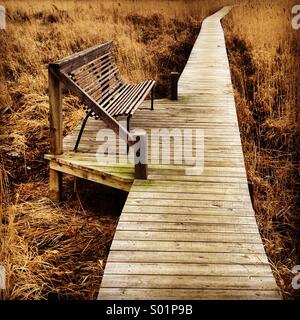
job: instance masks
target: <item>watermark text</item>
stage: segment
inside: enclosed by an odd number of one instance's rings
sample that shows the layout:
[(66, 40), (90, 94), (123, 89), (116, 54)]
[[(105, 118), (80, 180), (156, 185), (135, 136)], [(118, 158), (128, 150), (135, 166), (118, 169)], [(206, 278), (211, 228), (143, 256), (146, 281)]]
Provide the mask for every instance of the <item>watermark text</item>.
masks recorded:
[(5, 269), (4, 267), (0, 265), (0, 290), (4, 290), (6, 288), (5, 277)]
[(6, 11), (4, 7), (0, 5), (0, 30), (3, 29), (7, 28), (6, 27)]
[[(135, 129), (132, 133), (137, 131), (144, 134), (147, 140), (146, 147), (140, 141), (136, 141), (132, 148), (127, 149), (127, 140), (121, 130), (117, 136), (114, 131), (108, 128), (99, 130), (96, 136), (96, 140), (99, 144), (96, 154), (97, 162), (108, 165), (119, 164), (133, 164), (137, 161), (142, 164), (161, 165), (178, 165), (185, 166), (185, 175), (202, 175), (204, 168), (204, 133), (203, 129), (193, 128), (152, 128), (148, 133), (142, 129)], [(134, 153), (139, 149), (139, 157)]]
[(300, 5), (296, 5), (292, 7), (292, 14), (295, 15), (292, 19), (292, 25), (293, 29), (297, 30), (300, 29)]
[(295, 290), (299, 290), (300, 288), (300, 265), (295, 265), (292, 270), (294, 274), (295, 273), (297, 274), (293, 277), (292, 282), (292, 288)]

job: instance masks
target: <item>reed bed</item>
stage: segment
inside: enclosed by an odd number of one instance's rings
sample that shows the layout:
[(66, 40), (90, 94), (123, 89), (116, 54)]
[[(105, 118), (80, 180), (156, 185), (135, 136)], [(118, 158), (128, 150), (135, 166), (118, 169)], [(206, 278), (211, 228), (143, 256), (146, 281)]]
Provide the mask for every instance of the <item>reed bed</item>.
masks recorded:
[[(117, 216), (127, 195), (112, 192), (95, 185), (89, 190), (97, 193), (97, 203), (88, 210), (94, 198), (79, 194), (74, 181), (67, 179), (66, 186), (67, 197), (60, 207), (48, 200), (47, 180), (48, 172), (43, 156), (48, 150), (48, 116), (47, 67), (48, 63), (93, 45), (113, 39), (117, 61), (121, 74), (129, 81), (139, 81), (146, 78), (154, 78), (157, 82), (156, 97), (166, 97), (168, 93), (167, 85), (171, 71), (181, 71), (184, 66), (197, 35), (203, 18), (221, 7), (221, 1), (189, 1), (188, 5), (182, 0), (146, 1), (107, 1), (57, 1), (2, 1), (7, 10), (7, 29), (0, 32), (0, 135), (1, 173), (0, 177), (1, 195), (1, 241), (0, 260), (7, 270), (7, 290), (0, 292), (2, 299), (95, 299), (100, 284), (103, 269), (117, 220)], [(63, 103), (65, 134), (77, 126), (83, 115), (79, 101), (66, 92)], [(79, 190), (86, 190), (86, 185)]]
[(299, 102), (297, 96), (299, 92), (299, 81), (300, 33), (292, 29), (291, 21), (292, 17), (291, 12), (294, 1), (279, 1), (272, 2), (251, 1), (251, 4), (238, 5), (224, 21), (232, 75), (246, 167), (249, 181), (253, 182), (256, 217), (268, 257), (272, 265), (275, 276), (285, 298), (299, 297), (299, 292), (292, 289), (291, 284), (292, 279), (295, 275), (290, 271), (299, 261), (300, 246), (299, 239)]
[[(7, 290), (0, 292), (1, 299), (92, 299), (96, 297), (110, 244), (126, 194), (121, 194), (99, 186), (87, 184), (80, 188), (83, 182), (66, 178), (65, 185), (66, 200), (59, 207), (47, 198), (47, 166), (42, 156), (48, 151), (48, 129), (47, 64), (72, 53), (109, 39), (114, 40), (117, 63), (122, 73), (128, 81), (137, 81), (147, 78), (153, 78), (158, 82), (156, 97), (167, 97), (169, 72), (182, 70), (199, 31), (202, 19), (228, 3), (224, 1), (184, 1), (180, 0), (104, 1), (48, 0), (42, 1), (14, 1), (6, 0), (2, 2), (7, 9), (7, 29), (0, 32), (0, 211), (0, 260), (7, 270)], [(236, 101), (248, 176), (254, 185), (257, 220), (267, 253), (279, 286), (286, 298), (297, 297), (290, 284), (293, 275), (290, 270), (297, 262), (299, 255), (299, 219), (297, 214), (299, 201), (299, 119), (296, 98), (300, 72), (297, 62), (299, 58), (299, 31), (292, 31), (290, 22), (292, 1), (279, 0), (271, 2), (234, 1), (239, 4), (223, 22), (225, 28)], [(79, 101), (66, 92), (63, 104), (65, 134), (78, 125), (83, 115)]]

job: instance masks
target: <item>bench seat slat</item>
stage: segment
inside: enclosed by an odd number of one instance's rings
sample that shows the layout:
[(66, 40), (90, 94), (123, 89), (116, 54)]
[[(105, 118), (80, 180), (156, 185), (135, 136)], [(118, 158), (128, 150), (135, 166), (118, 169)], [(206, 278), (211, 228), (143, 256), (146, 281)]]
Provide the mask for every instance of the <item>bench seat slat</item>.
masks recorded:
[(113, 77), (111, 79), (103, 83), (95, 85), (95, 86), (91, 91), (86, 94), (88, 94), (94, 97), (95, 101), (99, 101), (101, 103), (103, 99), (103, 96), (108, 92), (112, 93), (116, 89), (122, 84), (122, 81)]
[[(129, 85), (124, 83), (119, 84), (121, 85), (111, 88), (109, 88), (105, 95), (103, 97), (102, 96), (99, 104), (99, 108), (100, 107), (106, 110), (109, 105), (118, 99), (118, 97), (124, 93), (127, 89)], [(112, 89), (111, 90), (111, 91), (108, 90)]]
[(98, 91), (93, 94), (94, 100), (99, 104), (100, 102), (104, 102), (110, 95), (115, 94), (115, 91), (120, 90), (125, 84), (124, 82), (119, 79), (106, 88)]
[[(113, 99), (115, 99), (115, 96), (118, 96), (119, 91), (123, 90), (126, 85), (125, 83), (119, 82), (116, 81), (113, 85), (108, 85), (106, 89), (102, 91), (101, 90), (95, 91), (93, 95), (87, 95), (91, 97), (92, 97), (94, 101), (96, 101), (99, 108), (105, 109), (105, 107), (104, 106), (108, 104)], [(101, 105), (97, 102), (97, 98), (100, 101)]]
[(111, 110), (118, 104), (123, 97), (127, 95), (133, 90), (133, 86), (129, 84), (126, 84), (126, 87), (121, 91), (119, 91), (117, 97), (115, 97), (115, 99), (110, 100), (109, 104), (101, 102), (100, 107), (102, 107), (110, 114), (111, 114)]
[(144, 82), (142, 82), (136, 85), (133, 85), (133, 90), (125, 97), (117, 104), (110, 114), (114, 116), (118, 114), (119, 115), (123, 114), (122, 113), (122, 110), (124, 110), (130, 101), (138, 94), (139, 90), (141, 90), (144, 85)]
[(155, 81), (151, 80), (149, 81), (148, 81), (147, 85), (143, 91), (142, 92), (139, 99), (136, 102), (135, 106), (132, 107), (130, 111), (124, 113), (127, 115), (131, 114), (132, 116), (134, 113), (138, 108), (149, 93), (150, 92), (152, 88), (155, 83)]
[[(124, 94), (123, 94), (119, 97), (118, 101), (114, 102), (107, 111), (112, 115), (114, 115), (121, 107), (122, 109), (122, 105), (124, 105), (124, 103), (130, 99), (130, 96), (134, 95), (137, 89), (137, 85), (133, 85), (131, 84), (128, 91)], [(142, 84), (138, 84), (139, 87)]]
[(130, 114), (130, 110), (134, 108), (138, 98), (143, 95), (143, 91), (144, 93), (147, 89), (148, 83), (147, 81), (142, 81), (144, 82), (141, 82), (134, 94), (126, 101), (127, 102), (123, 104), (122, 108), (117, 110), (118, 111), (114, 113), (114, 116), (128, 115)]
[(150, 83), (149, 81), (145, 81), (141, 83), (142, 85), (136, 90), (135, 94), (131, 96), (129, 100), (124, 104), (122, 108), (117, 111), (119, 112), (114, 113), (114, 116), (119, 116), (124, 114), (127, 115), (131, 114), (131, 112), (129, 111), (133, 110), (138, 102), (144, 94), (146, 92), (147, 92), (150, 85)]

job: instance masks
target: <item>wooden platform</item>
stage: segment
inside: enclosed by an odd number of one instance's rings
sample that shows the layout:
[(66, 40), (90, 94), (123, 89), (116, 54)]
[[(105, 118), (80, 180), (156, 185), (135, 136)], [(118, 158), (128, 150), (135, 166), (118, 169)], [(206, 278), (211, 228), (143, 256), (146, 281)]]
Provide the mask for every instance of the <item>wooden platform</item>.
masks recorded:
[[(223, 32), (220, 21), (230, 8), (226, 7), (204, 20), (200, 33), (187, 64), (179, 80), (179, 101), (155, 100), (155, 111), (150, 111), (147, 100), (132, 119), (132, 126), (147, 129), (149, 136), (152, 128), (199, 128), (204, 130), (204, 170), (202, 174), (190, 176), (185, 173), (186, 166), (170, 164), (166, 165), (156, 163), (159, 156), (157, 150), (149, 150), (149, 180), (133, 180), (133, 164), (121, 164), (108, 166), (98, 162), (95, 156), (99, 144), (96, 140), (96, 134), (103, 125), (100, 121), (92, 120), (88, 122), (77, 154), (71, 151), (74, 146), (78, 130), (64, 139), (64, 154), (56, 158), (49, 156), (51, 168), (63, 172), (129, 191), (128, 197), (119, 221), (106, 266), (98, 298), (105, 299), (279, 299), (280, 295), (264, 250), (252, 207), (249, 194), (229, 68)], [(173, 147), (170, 154), (174, 154)]]

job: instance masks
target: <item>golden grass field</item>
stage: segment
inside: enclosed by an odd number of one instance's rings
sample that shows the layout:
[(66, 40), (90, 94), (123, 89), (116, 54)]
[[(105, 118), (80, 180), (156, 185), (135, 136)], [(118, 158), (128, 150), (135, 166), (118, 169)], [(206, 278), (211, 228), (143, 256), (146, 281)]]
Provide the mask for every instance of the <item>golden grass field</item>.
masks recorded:
[(294, 1), (275, 1), (269, 3), (259, 2), (255, 3), (251, 2), (252, 6), (238, 6), (224, 21), (225, 30), (232, 76), (246, 166), (248, 177), (253, 182), (256, 216), (265, 247), (279, 286), (283, 291), (285, 297), (299, 296), (299, 292), (294, 291), (291, 287), (291, 280), (293, 276), (291, 269), (300, 261), (299, 222), (299, 153), (300, 147), (299, 132), (299, 101), (300, 69), (299, 65), (300, 49), (300, 33), (291, 28), (291, 9)]
[[(117, 221), (117, 216), (126, 196), (89, 183), (82, 189), (71, 178), (65, 180), (66, 198), (61, 206), (54, 205), (47, 197), (48, 188), (47, 183), (48, 176), (47, 163), (42, 159), (48, 148), (48, 119), (47, 64), (74, 52), (109, 39), (114, 40), (118, 66), (125, 77), (133, 82), (152, 77), (157, 81), (157, 97), (168, 96), (167, 82), (170, 71), (182, 71), (200, 28), (202, 19), (229, 3), (225, 1), (142, 0), (138, 1), (77, 1), (73, 0), (17, 1), (1, 1), (7, 9), (7, 29), (0, 32), (0, 155), (0, 201), (0, 262), (7, 269), (7, 290), (0, 292), (0, 297), (4, 299), (91, 299), (96, 297), (109, 247)], [(297, 297), (290, 284), (293, 275), (290, 270), (299, 260), (299, 190), (299, 122), (296, 98), (300, 72), (297, 60), (300, 56), (299, 32), (291, 28), (291, 9), (293, 1), (280, 0), (267, 3), (259, 0), (246, 5), (243, 1), (235, 1), (238, 5), (223, 21), (226, 37), (248, 176), (253, 181), (257, 219), (267, 253), (277, 281), (285, 298)], [(83, 115), (78, 99), (68, 95), (64, 98), (65, 134), (80, 122)], [(82, 190), (87, 189), (100, 199), (97, 204), (92, 201), (93, 197)]]

